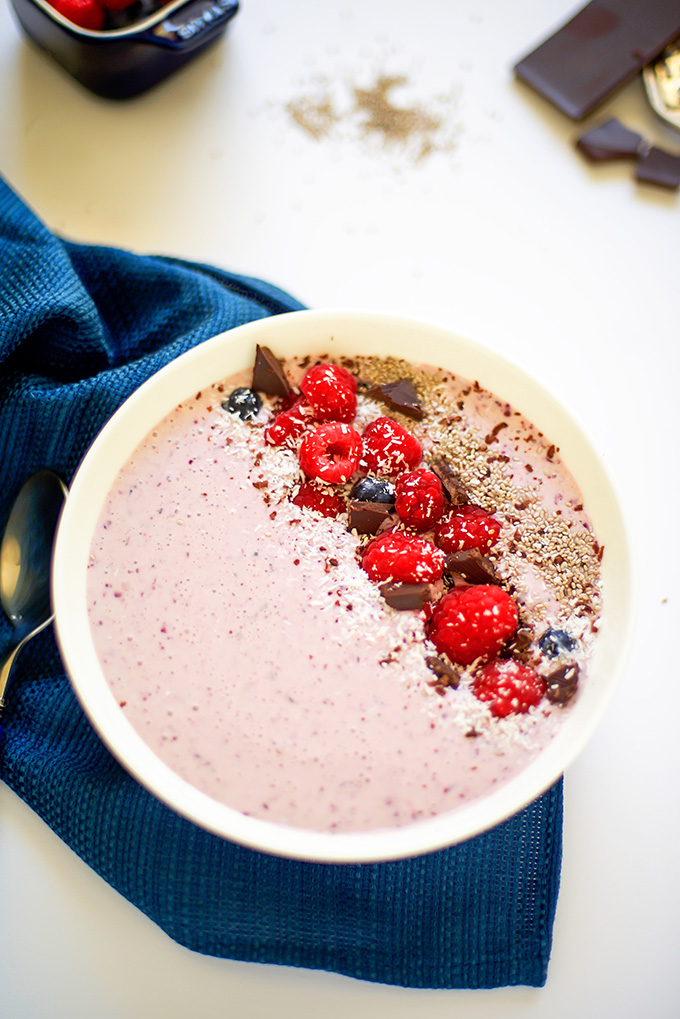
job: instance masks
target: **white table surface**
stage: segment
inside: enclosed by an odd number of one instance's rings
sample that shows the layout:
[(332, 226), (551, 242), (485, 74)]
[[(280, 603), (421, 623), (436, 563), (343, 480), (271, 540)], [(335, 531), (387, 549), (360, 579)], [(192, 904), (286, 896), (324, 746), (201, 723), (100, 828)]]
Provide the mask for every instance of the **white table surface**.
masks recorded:
[[(0, 1012), (9, 1018), (130, 1019), (145, 1017), (393, 1016), (400, 1017), (675, 1017), (680, 1015), (678, 842), (680, 672), (675, 641), (680, 625), (678, 606), (678, 243), (680, 196), (634, 183), (630, 165), (589, 166), (572, 145), (580, 129), (512, 78), (512, 64), (577, 8), (564, 0), (424, 0), (406, 5), (380, 0), (343, 0), (337, 5), (310, 0), (246, 0), (227, 33), (212, 49), (154, 91), (129, 103), (108, 102), (88, 93), (24, 39), (6, 3), (0, 5), (0, 171), (49, 226), (75, 240), (188, 257), (270, 280), (309, 304), (391, 311), (433, 320), (499, 349), (544, 381), (583, 421), (602, 451), (629, 513), (640, 578), (638, 622), (629, 663), (611, 709), (590, 744), (566, 775), (564, 862), (547, 987), (471, 992), (402, 990), (323, 973), (213, 959), (185, 951), (94, 874), (11, 792), (0, 783)], [(342, 104), (355, 84), (370, 87), (381, 73), (405, 74), (407, 85), (394, 99), (432, 109), (444, 95), (443, 150), (421, 160), (362, 136), (348, 115), (330, 137), (316, 141), (294, 124), (286, 105), (329, 88)], [(636, 80), (587, 121), (588, 126), (613, 113), (646, 137), (678, 152), (680, 137), (654, 117)]]

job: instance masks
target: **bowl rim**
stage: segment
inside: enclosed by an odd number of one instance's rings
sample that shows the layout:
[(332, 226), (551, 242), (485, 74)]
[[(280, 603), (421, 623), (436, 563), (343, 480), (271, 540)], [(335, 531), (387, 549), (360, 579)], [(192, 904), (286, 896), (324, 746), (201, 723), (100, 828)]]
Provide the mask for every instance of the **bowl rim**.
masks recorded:
[[(152, 794), (199, 827), (237, 843), (274, 855), (319, 862), (376, 862), (425, 854), (468, 839), (493, 827), (520, 811), (556, 782), (589, 741), (607, 709), (620, 680), (632, 637), (635, 597), (629, 530), (607, 468), (577, 418), (539, 382), (504, 356), (456, 333), (453, 329), (423, 320), (373, 311), (324, 309), (289, 312), (250, 322), (214, 336), (176, 358), (139, 386), (107, 421), (89, 447), (75, 472), (58, 529), (53, 558), (52, 590), (56, 636), (66, 671), (83, 709), (102, 740), (127, 770)], [(527, 768), (495, 791), (441, 815), (398, 828), (336, 833), (317, 832), (248, 817), (195, 789), (157, 758), (123, 715), (106, 683), (93, 648), (84, 611), (84, 569), (73, 568), (86, 562), (93, 520), (109, 489), (101, 480), (112, 479), (145, 433), (186, 396), (250, 364), (242, 355), (249, 349), (251, 364), (255, 343), (270, 346), (279, 357), (308, 353), (379, 353), (397, 343), (399, 357), (416, 337), (418, 356), (412, 363), (433, 363), (479, 383), (515, 406), (538, 427), (556, 441), (583, 494), (598, 538), (605, 533), (605, 546), (613, 544), (616, 555), (603, 557), (603, 627), (593, 652), (591, 680), (554, 739)], [(482, 371), (464, 371), (460, 365), (478, 365)], [(429, 353), (441, 349), (444, 355), (433, 361)], [(91, 499), (92, 486), (100, 502)], [(224, 362), (227, 370), (214, 370)]]

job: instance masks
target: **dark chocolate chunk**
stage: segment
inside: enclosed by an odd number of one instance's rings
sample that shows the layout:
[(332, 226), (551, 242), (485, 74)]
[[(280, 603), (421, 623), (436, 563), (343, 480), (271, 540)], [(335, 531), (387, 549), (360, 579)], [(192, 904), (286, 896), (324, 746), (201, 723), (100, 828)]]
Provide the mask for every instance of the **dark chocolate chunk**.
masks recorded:
[(604, 0), (588, 4), (555, 33), (515, 65), (515, 74), (569, 117), (578, 121), (656, 58), (680, 33), (680, 5), (677, 0)]
[(380, 586), (381, 593), (387, 604), (399, 611), (422, 609), (430, 599), (431, 595), (430, 585), (426, 584), (393, 584), (387, 583)]
[(636, 169), (636, 179), (641, 182), (660, 186), (671, 189), (677, 189), (680, 185), (680, 157), (652, 145), (639, 159)]
[(533, 642), (533, 633), (531, 629), (520, 624), (515, 633), (507, 640), (505, 645), (500, 654), (500, 658), (516, 658), (517, 660), (524, 661), (532, 658), (532, 655), (528, 654)]
[(386, 503), (350, 500), (348, 506), (348, 522), (349, 530), (355, 530), (360, 534), (376, 534), (383, 522), (390, 517), (392, 509), (391, 505)]
[(460, 670), (451, 663), (437, 656), (427, 656), (425, 660), (427, 665), (443, 686), (448, 686), (455, 688), (459, 685), (460, 679)]
[(577, 663), (569, 663), (552, 671), (545, 677), (547, 684), (546, 697), (553, 703), (564, 704), (574, 696), (578, 685), (579, 669)]
[(459, 506), (469, 502), (469, 498), (467, 490), (464, 484), (460, 478), (453, 470), (448, 463), (443, 457), (434, 457), (429, 464), (430, 470), (439, 478), (442, 484), (445, 494), (453, 506)]
[(448, 555), (445, 564), (445, 572), (462, 577), (468, 584), (499, 584), (501, 579), (492, 561), (483, 555), (476, 549), (468, 549), (454, 552)]
[(368, 391), (368, 395), (385, 403), (392, 409), (417, 420), (423, 420), (423, 411), (414, 384), (410, 378), (405, 377), (373, 388)]
[(628, 129), (617, 118), (611, 118), (578, 138), (576, 144), (580, 151), (590, 159), (594, 161), (600, 161), (629, 158), (637, 159), (647, 147), (641, 135)]
[(289, 396), (292, 391), (292, 387), (285, 376), (281, 362), (277, 359), (269, 348), (258, 344), (256, 348), (256, 356), (253, 370), (252, 389), (272, 396), (285, 397)]

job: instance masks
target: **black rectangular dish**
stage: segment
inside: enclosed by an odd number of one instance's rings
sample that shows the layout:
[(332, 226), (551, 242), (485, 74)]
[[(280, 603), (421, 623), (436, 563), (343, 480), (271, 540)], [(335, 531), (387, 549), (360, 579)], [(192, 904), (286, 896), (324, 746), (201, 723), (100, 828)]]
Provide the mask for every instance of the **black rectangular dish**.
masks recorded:
[(45, 0), (11, 0), (17, 17), (24, 31), (84, 86), (97, 95), (112, 99), (130, 98), (145, 91), (175, 71), (215, 41), (238, 10), (238, 0), (172, 0), (154, 10), (140, 3), (127, 13), (128, 24), (96, 30), (80, 27), (67, 19)]

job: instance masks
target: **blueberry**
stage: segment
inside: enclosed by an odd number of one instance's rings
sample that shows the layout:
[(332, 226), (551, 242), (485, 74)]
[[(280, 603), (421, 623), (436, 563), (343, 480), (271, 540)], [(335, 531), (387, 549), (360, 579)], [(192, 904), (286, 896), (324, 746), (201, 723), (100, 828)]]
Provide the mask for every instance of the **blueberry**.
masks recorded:
[(538, 640), (538, 644), (542, 652), (549, 658), (555, 658), (562, 654), (571, 652), (577, 647), (577, 641), (569, 634), (564, 630), (549, 628), (542, 635)]
[(366, 502), (375, 502), (393, 505), (395, 498), (395, 487), (391, 482), (379, 479), (375, 477), (368, 476), (358, 480), (354, 485), (350, 493), (350, 498), (356, 500)]
[(232, 391), (227, 400), (222, 403), (223, 409), (236, 414), (244, 421), (255, 417), (262, 406), (262, 402), (259, 396), (254, 390), (244, 387), (239, 387)]

